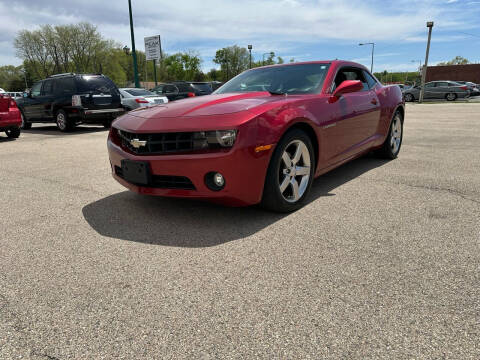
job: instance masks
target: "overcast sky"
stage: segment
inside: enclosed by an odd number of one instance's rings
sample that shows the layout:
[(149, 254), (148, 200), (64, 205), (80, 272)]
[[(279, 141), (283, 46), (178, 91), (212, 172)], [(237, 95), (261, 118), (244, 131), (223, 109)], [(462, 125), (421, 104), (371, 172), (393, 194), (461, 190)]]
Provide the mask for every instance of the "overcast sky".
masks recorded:
[[(458, 55), (468, 58), (471, 62), (480, 62), (480, 1), (468, 0), (363, 0), (359, 1), (335, 0), (200, 0), (161, 1), (157, 0), (132, 0), (137, 49), (144, 50), (143, 40), (144, 36), (161, 35), (164, 52), (173, 53), (178, 51), (195, 50), (202, 56), (204, 71), (214, 67), (212, 60), (217, 49), (234, 44), (241, 46), (253, 45), (253, 56), (260, 60), (263, 53), (273, 51), (287, 60), (293, 57), (298, 61), (340, 58), (357, 61), (370, 67), (370, 46), (358, 46), (359, 42), (376, 42), (374, 70), (412, 70), (418, 67), (418, 60), (424, 59), (427, 35), (426, 20), (433, 20), (435, 24), (433, 31), (430, 59), (432, 63), (448, 60)], [(0, 65), (21, 64), (21, 59), (16, 58), (12, 40), (20, 29), (32, 30), (43, 24), (66, 24), (87, 21), (96, 25), (104, 37), (113, 39), (122, 45), (131, 46), (129, 29), (127, 0), (0, 0)]]

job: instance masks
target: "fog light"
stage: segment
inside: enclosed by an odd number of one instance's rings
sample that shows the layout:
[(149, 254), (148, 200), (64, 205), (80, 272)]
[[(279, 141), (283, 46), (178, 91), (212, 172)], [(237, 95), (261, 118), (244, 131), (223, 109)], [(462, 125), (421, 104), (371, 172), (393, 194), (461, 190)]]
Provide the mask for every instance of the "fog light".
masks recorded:
[(225, 185), (225, 179), (223, 175), (217, 172), (210, 172), (205, 175), (205, 183), (208, 188), (213, 191), (219, 191), (223, 189)]
[(219, 187), (223, 187), (224, 183), (224, 179), (222, 175), (219, 173), (215, 173), (217, 174), (214, 174), (213, 178), (215, 185), (217, 185)]

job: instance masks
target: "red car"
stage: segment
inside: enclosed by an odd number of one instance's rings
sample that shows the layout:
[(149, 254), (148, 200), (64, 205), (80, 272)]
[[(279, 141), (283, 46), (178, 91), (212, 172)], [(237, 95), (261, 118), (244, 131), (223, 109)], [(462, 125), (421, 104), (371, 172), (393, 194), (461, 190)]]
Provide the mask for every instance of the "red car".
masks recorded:
[(0, 94), (0, 132), (4, 131), (9, 138), (18, 138), (20, 134), (20, 129), (22, 122), (20, 112), (15, 102), (12, 98), (8, 96), (4, 96)]
[(133, 111), (119, 118), (113, 124), (107, 141), (113, 177), (127, 188), (138, 193), (150, 195), (206, 199), (234, 206), (242, 206), (260, 203), (268, 209), (285, 212), (297, 209), (305, 203), (314, 178), (372, 150), (377, 150), (390, 159), (396, 158), (401, 147), (405, 109), (400, 88), (396, 86), (382, 86), (364, 66), (351, 62), (336, 60), (275, 65), (248, 70), (229, 81), (212, 94)]

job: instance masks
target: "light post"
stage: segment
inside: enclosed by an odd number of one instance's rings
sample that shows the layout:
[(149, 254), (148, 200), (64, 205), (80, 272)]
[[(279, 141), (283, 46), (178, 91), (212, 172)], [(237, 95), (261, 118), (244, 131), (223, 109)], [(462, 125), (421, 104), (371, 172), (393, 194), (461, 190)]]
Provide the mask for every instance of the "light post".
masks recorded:
[(130, 29), (131, 33), (132, 49), (133, 62), (134, 70), (134, 77), (135, 87), (138, 88), (140, 87), (138, 74), (137, 59), (135, 48), (135, 42), (134, 35), (133, 22), (132, 13), (131, 0), (128, 0), (129, 9)]
[(248, 45), (249, 55), (249, 67), (251, 70), (252, 66), (252, 55), (251, 53), (252, 49), (252, 45)]
[(431, 38), (432, 29), (434, 25), (434, 21), (430, 21), (426, 23), (427, 28), (429, 29), (428, 36), (428, 37), (425, 60), (424, 65), (422, 69), (421, 88), (420, 90), (419, 103), (423, 102), (424, 94), (424, 88), (426, 77), (426, 72), (427, 70), (429, 53)]
[(370, 45), (372, 45), (371, 62), (371, 72), (373, 75), (373, 65), (374, 51), (375, 43), (373, 42), (370, 42), (366, 43), (359, 43), (359, 46)]
[[(421, 60), (411, 60), (412, 63), (416, 63), (418, 61), (419, 64), (418, 71), (420, 75), (422, 71), (422, 64)], [(416, 82), (415, 80), (414, 85)]]

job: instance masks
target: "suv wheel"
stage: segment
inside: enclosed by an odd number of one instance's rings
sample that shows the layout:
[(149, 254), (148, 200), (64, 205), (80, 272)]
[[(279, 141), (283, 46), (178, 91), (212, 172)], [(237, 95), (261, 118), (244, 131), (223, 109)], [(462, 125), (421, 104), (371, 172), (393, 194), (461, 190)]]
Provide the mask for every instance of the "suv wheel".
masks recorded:
[(21, 121), (21, 128), (27, 130), (31, 128), (32, 126), (32, 124), (26, 121), (25, 117), (24, 116), (22, 111), (20, 111), (21, 119), (22, 123)]
[(447, 101), (452, 101), (456, 100), (457, 96), (455, 93), (449, 93), (445, 96)]
[(65, 132), (71, 131), (73, 127), (72, 123), (68, 118), (67, 113), (63, 110), (58, 110), (55, 117), (56, 123), (57, 126), (60, 131)]

